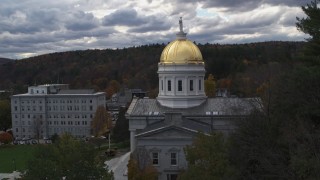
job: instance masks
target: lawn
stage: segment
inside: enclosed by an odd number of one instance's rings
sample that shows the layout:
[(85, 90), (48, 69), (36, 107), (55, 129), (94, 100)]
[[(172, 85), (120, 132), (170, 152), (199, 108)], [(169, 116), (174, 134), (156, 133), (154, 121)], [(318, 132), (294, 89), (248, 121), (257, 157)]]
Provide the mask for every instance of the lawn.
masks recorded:
[(32, 158), (37, 145), (5, 145), (7, 146), (1, 145), (0, 148), (0, 173), (10, 173), (15, 169), (21, 172), (22, 171), (26, 169), (26, 167), (28, 160)]

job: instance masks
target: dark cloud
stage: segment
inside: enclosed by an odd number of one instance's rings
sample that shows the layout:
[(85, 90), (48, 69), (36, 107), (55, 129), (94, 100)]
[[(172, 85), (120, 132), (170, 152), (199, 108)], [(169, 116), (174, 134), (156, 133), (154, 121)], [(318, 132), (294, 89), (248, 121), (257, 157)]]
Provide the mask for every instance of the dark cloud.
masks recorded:
[(140, 26), (131, 28), (129, 31), (129, 32), (140, 33), (155, 31), (165, 31), (170, 29), (171, 28), (171, 24), (169, 24), (166, 20), (165, 22), (165, 18), (161, 17), (153, 16), (147, 16), (143, 18), (147, 23), (144, 24)]
[(78, 12), (72, 12), (70, 16), (70, 19), (66, 22), (65, 27), (70, 30), (75, 31), (81, 31), (90, 30), (96, 28), (99, 24), (98, 19), (95, 18), (92, 14), (93, 13), (85, 13), (81, 11), (76, 11)]
[(102, 23), (103, 25), (108, 26), (120, 25), (131, 26), (138, 26), (143, 24), (146, 23), (145, 19), (138, 17), (138, 15), (135, 9), (131, 9), (127, 8), (129, 9), (124, 9), (116, 10), (115, 12), (108, 15), (103, 18)]

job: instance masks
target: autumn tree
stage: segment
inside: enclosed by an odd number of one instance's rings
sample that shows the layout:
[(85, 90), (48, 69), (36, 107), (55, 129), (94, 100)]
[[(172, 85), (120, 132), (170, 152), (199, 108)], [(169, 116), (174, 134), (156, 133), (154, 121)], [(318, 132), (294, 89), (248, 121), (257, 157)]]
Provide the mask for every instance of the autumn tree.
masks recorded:
[(154, 180), (158, 179), (158, 173), (155, 167), (151, 164), (151, 160), (148, 152), (145, 148), (141, 147), (139, 147), (135, 149), (133, 153), (131, 153), (129, 161), (127, 167), (128, 165), (128, 180)]
[(214, 76), (211, 74), (209, 74), (208, 78), (204, 81), (205, 91), (206, 95), (209, 97), (215, 97), (216, 86)]
[(229, 179), (234, 179), (234, 174), (235, 172), (233, 168), (230, 163), (228, 153), (227, 141), (223, 134), (218, 132), (216, 133), (206, 134), (200, 133), (198, 134), (191, 145), (186, 146), (184, 150), (186, 155), (186, 159), (188, 162), (188, 169), (179, 176), (179, 179), (183, 180), (204, 179), (202, 180)]
[(119, 82), (115, 80), (111, 80), (108, 85), (107, 89), (106, 90), (106, 94), (107, 98), (111, 98), (111, 96), (115, 93), (119, 92), (120, 88), (120, 84)]
[(98, 152), (94, 147), (87, 143), (77, 140), (70, 135), (66, 134), (63, 134), (57, 143), (52, 144), (44, 146), (38, 146), (34, 156), (29, 162), (27, 166), (27, 172), (23, 175), (23, 179), (29, 180), (38, 179), (45, 179), (49, 180), (62, 179), (78, 180), (96, 179), (107, 180), (112, 180), (114, 176), (110, 173), (108, 173), (108, 169), (106, 169), (104, 164), (97, 160)]
[(0, 130), (4, 130), (5, 131), (11, 127), (11, 111), (10, 102), (7, 100), (0, 100)]
[(13, 141), (13, 138), (11, 134), (6, 132), (2, 133), (0, 135), (0, 143), (8, 144), (9, 143)]
[(92, 134), (96, 137), (104, 135), (111, 130), (112, 126), (112, 122), (110, 114), (107, 112), (105, 107), (103, 106), (98, 106), (93, 119), (92, 122), (91, 129), (92, 127)]

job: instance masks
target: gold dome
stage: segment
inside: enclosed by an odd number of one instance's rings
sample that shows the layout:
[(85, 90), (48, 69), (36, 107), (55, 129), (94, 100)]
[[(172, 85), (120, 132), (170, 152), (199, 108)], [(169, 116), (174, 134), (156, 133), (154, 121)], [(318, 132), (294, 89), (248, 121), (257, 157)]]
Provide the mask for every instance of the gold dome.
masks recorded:
[(176, 39), (167, 45), (162, 52), (160, 59), (160, 63), (173, 63), (177, 64), (192, 63), (203, 63), (203, 60), (202, 55), (198, 47), (192, 42), (186, 39)]

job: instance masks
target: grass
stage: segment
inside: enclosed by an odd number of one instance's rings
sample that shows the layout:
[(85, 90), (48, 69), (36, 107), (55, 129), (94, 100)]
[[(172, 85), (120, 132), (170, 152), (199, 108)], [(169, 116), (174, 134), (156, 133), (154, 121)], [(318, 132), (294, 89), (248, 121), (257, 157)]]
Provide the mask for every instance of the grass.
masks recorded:
[(0, 173), (10, 173), (16, 169), (17, 170), (21, 172), (22, 171), (26, 170), (26, 168), (28, 160), (32, 158), (37, 145), (1, 145), (0, 148)]

